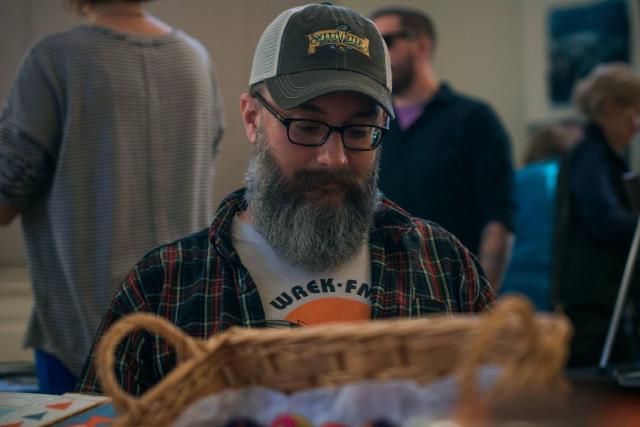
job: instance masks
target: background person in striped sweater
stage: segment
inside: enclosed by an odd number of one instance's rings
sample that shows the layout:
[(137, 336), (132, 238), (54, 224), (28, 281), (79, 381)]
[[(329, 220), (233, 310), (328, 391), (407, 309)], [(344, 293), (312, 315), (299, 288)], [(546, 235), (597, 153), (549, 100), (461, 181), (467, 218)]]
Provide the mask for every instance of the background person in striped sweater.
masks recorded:
[(206, 226), (212, 216), (213, 158), (223, 130), (223, 114), (212, 62), (204, 47), (195, 39), (150, 15), (139, 1), (69, 0), (70, 5), (87, 19), (88, 24), (48, 36), (36, 43), (25, 57), (0, 116), (0, 224), (7, 225), (19, 214), (22, 220), (35, 302), (24, 345), (35, 348), (37, 370), (41, 392), (60, 393), (72, 389), (115, 288), (135, 262), (150, 249)]

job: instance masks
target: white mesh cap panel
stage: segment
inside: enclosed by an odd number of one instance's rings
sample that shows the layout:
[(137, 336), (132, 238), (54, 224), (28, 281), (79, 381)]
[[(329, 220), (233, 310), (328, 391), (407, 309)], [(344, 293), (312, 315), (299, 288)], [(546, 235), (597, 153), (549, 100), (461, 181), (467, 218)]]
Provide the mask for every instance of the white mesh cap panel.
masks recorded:
[(275, 18), (262, 34), (255, 51), (253, 61), (249, 84), (249, 86), (269, 78), (276, 76), (282, 38), (286, 27), (291, 16), (295, 13), (311, 5), (310, 4), (290, 9), (283, 12)]
[[(392, 88), (392, 78), (391, 69), (390, 58), (388, 50), (386, 43), (382, 43), (384, 51), (385, 69), (386, 78), (385, 85), (390, 92)], [(377, 33), (382, 37), (382, 36), (373, 21), (365, 17), (363, 18), (370, 22), (372, 26), (376, 29)]]
[(386, 43), (383, 43), (384, 53), (385, 62), (386, 84), (387, 89), (391, 92), (392, 90), (392, 73), (391, 69), (390, 58), (388, 50)]

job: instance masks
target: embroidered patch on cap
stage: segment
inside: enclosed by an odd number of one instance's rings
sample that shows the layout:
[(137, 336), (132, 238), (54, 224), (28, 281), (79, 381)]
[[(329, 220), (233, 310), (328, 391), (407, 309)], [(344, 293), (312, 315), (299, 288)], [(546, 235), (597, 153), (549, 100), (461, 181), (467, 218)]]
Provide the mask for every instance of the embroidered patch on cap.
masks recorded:
[(328, 45), (340, 49), (354, 49), (368, 57), (370, 57), (369, 52), (369, 39), (357, 36), (351, 32), (348, 26), (342, 26), (335, 29), (324, 30), (315, 32), (306, 36), (308, 39), (308, 56), (316, 53), (317, 48)]

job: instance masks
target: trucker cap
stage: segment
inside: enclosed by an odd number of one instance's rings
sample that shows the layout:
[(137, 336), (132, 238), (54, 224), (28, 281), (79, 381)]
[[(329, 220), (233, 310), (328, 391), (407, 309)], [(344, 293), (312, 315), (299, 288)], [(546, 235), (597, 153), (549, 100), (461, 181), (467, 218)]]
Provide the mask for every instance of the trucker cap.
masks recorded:
[(393, 119), (394, 115), (391, 99), (391, 74), (389, 56), (385, 43), (373, 22), (350, 9), (326, 3), (291, 8), (278, 15), (263, 32), (255, 51), (249, 84), (265, 83), (274, 101), (284, 109), (294, 108), (317, 97), (339, 91), (357, 92), (371, 98), (381, 105)]

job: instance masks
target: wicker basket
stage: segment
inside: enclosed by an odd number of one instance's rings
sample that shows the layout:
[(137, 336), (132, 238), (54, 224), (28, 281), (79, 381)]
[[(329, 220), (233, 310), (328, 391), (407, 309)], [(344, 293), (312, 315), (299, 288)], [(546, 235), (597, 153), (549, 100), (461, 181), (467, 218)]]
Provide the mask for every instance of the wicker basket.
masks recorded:
[[(489, 394), (493, 400), (508, 398), (523, 393), (556, 391), (564, 386), (563, 373), (572, 326), (563, 315), (534, 315), (531, 305), (523, 298), (509, 297), (500, 301), (492, 312), (481, 315), (440, 315), (414, 320), (403, 319), (330, 325), (288, 330), (233, 328), (206, 341), (193, 339), (162, 318), (147, 314), (134, 314), (120, 320), (103, 337), (98, 350), (98, 374), (104, 390), (111, 396), (118, 415), (115, 425), (167, 425), (189, 405), (199, 398), (226, 388), (260, 385), (284, 392), (291, 392), (315, 387), (339, 385), (365, 379), (379, 380), (405, 378), (425, 384), (454, 373), (459, 378), (461, 402), (477, 402), (482, 398), (475, 393), (475, 369), (483, 363), (501, 364), (504, 368)], [(145, 329), (162, 336), (175, 346), (179, 357), (178, 366), (158, 384), (138, 399), (121, 390), (114, 373), (114, 354), (121, 340), (136, 329)]]

